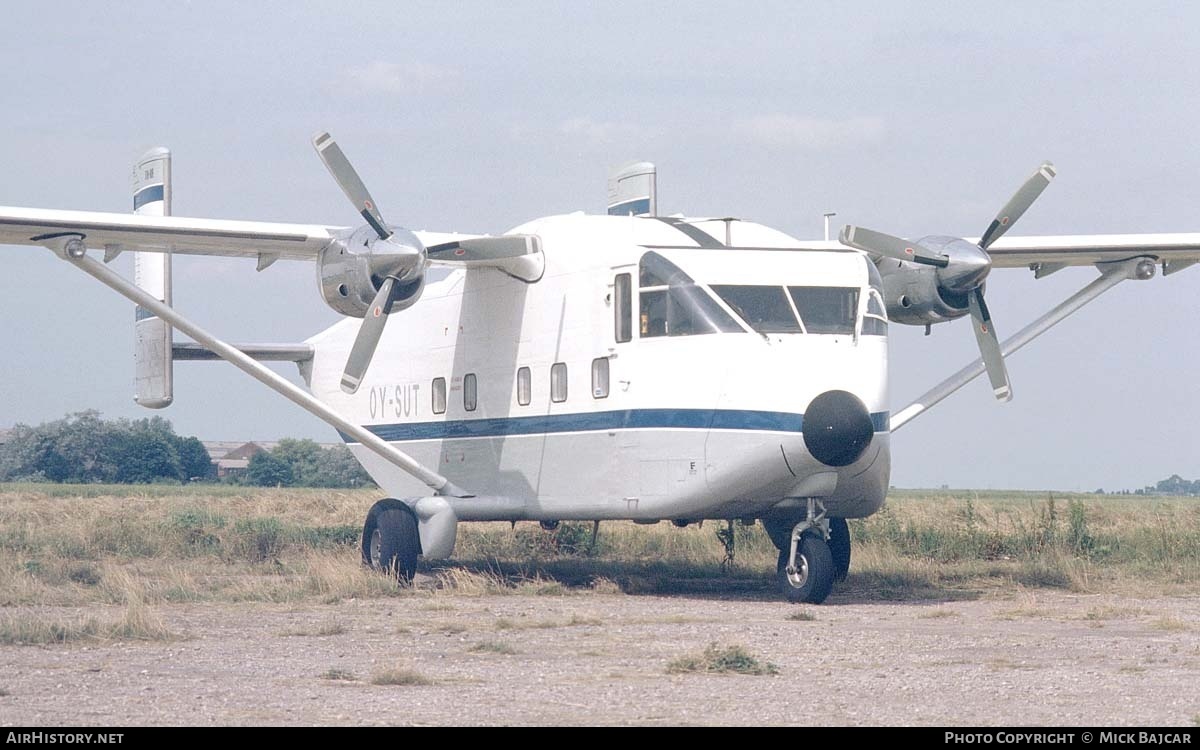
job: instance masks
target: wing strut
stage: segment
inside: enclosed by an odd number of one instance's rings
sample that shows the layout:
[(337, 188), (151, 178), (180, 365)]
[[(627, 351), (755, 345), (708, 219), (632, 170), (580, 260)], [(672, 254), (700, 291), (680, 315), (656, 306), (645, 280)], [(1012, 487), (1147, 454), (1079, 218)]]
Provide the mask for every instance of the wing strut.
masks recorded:
[(219, 356), (345, 434), (350, 436), (394, 465), (417, 478), (440, 495), (456, 497), (473, 497), (444, 477), (430, 470), (363, 427), (347, 420), (316, 398), (236, 348), (213, 336), (103, 264), (87, 256), (81, 242), (72, 241), (80, 235), (69, 234), (47, 239), (46, 246), (61, 257), (125, 297), (147, 309)]
[[(1153, 258), (1138, 257), (1122, 261), (1096, 264), (1102, 275), (1002, 343), (1000, 347), (1001, 356), (1007, 357), (1044, 333), (1094, 299), (1126, 279), (1146, 280), (1153, 277), (1155, 272), (1155, 262)], [(891, 416), (889, 430), (894, 432), (986, 371), (982, 358), (978, 358)]]

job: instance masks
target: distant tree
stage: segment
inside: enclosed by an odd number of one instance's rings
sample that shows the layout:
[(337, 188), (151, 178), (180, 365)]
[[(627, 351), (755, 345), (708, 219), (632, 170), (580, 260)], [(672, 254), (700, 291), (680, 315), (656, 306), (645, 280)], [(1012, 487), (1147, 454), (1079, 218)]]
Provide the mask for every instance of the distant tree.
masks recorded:
[[(139, 483), (215, 478), (215, 468), (205, 447), (197, 438), (177, 435), (169, 421), (158, 416), (135, 420), (103, 420), (97, 411), (84, 411), (33, 427), (25, 425), (14, 425), (7, 442), (0, 447), (0, 481), (42, 481), (80, 483), (104, 482)], [(241, 481), (258, 486), (352, 487), (372, 485), (369, 477), (344, 445), (325, 448), (308, 439), (283, 439), (274, 450), (253, 456)]]
[(245, 478), (247, 483), (256, 486), (290, 486), (294, 479), (290, 466), (286, 461), (267, 451), (263, 451), (254, 455), (249, 461)]
[(346, 447), (341, 445), (325, 448), (310, 439), (284, 439), (270, 452), (273, 456), (285, 462), (292, 474), (291, 486), (312, 487), (344, 487), (371, 486), (371, 480)]
[(113, 468), (109, 451), (111, 443), (109, 425), (103, 422), (96, 411), (85, 411), (34, 427), (19, 425), (15, 427), (5, 448), (4, 470), (6, 479), (37, 479), (56, 482), (112, 481), (108, 476)]
[(322, 450), (318, 464), (318, 473), (312, 486), (329, 487), (372, 487), (374, 483), (370, 476), (354, 457), (350, 450), (345, 445), (336, 445)]
[(35, 480), (73, 483), (178, 481), (185, 478), (183, 455), (191, 462), (197, 462), (199, 452), (204, 452), (204, 463), (208, 465), (207, 453), (196, 438), (181, 438), (175, 434), (170, 422), (160, 417), (137, 420), (103, 420), (97, 411), (84, 411), (34, 427), (17, 424), (10, 435), (8, 443), (0, 449), (0, 480)]
[(1177, 474), (1173, 474), (1169, 478), (1158, 481), (1154, 488), (1157, 493), (1173, 495), (1183, 494), (1186, 484), (1190, 489), (1190, 483), (1183, 480), (1181, 476)]
[(292, 476), (291, 485), (296, 486), (309, 487), (314, 486), (319, 470), (322, 448), (311, 439), (300, 439), (284, 438), (271, 452), (273, 456), (285, 462), (289, 468)]
[(182, 474), (180, 457), (171, 440), (154, 430), (133, 428), (116, 437), (113, 446), (117, 470), (113, 481), (120, 483), (147, 483), (165, 479), (179, 481)]
[(187, 481), (195, 479), (207, 480), (216, 478), (216, 469), (207, 450), (201, 441), (195, 437), (177, 437), (174, 444), (179, 457), (181, 472), (181, 478)]

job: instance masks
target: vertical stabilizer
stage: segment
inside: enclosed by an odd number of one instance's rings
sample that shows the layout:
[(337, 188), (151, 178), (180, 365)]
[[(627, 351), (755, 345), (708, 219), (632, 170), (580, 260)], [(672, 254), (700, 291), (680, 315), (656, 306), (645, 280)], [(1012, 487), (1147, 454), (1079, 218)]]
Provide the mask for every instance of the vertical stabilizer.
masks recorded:
[[(172, 330), (165, 321), (139, 305), (135, 310), (135, 402), (146, 408), (164, 408), (173, 402)], [(133, 177), (134, 213), (149, 216), (166, 216), (171, 214), (171, 157), (168, 149), (159, 147), (147, 151), (136, 163)], [(136, 285), (167, 305), (171, 305), (171, 254), (164, 252), (135, 252), (134, 257), (134, 280)]]
[(637, 162), (617, 169), (610, 175), (608, 185), (608, 201), (607, 214), (614, 215), (657, 216), (656, 177), (656, 169), (654, 164), (647, 162)]

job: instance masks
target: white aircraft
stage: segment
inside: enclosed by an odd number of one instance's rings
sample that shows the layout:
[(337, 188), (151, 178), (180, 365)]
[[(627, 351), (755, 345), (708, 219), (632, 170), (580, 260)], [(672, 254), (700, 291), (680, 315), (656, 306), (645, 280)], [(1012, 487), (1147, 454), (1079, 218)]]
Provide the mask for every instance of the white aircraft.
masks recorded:
[[(452, 555), (458, 521), (534, 520), (551, 529), (561, 520), (671, 521), (681, 526), (707, 519), (761, 520), (780, 553), (776, 572), (788, 600), (820, 603), (849, 568), (851, 551), (846, 519), (870, 516), (883, 506), (889, 482), (891, 433), (986, 370), (997, 398), (1012, 397), (1003, 358), (1122, 280), (1172, 273), (1200, 261), (1200, 233), (1002, 238), (1054, 177), (1053, 166), (1042, 164), (978, 238), (927, 237), (914, 242), (849, 225), (839, 241), (805, 241), (756, 223), (732, 219), (657, 216), (654, 166), (638, 162), (612, 176), (608, 215), (575, 214), (537, 219), (500, 236), (415, 233), (388, 224), (335, 140), (323, 132), (313, 139), (316, 151), (366, 223), (356, 228), (170, 217), (170, 154), (155, 148), (136, 165), (134, 215), (0, 207), (0, 244), (41, 245), (136, 303), (136, 401), (154, 409), (171, 404), (173, 360), (223, 358), (333, 426), (388, 497), (367, 512), (362, 539), (363, 562), (411, 580), (420, 554), (432, 560)], [(301, 344), (229, 345), (198, 327), (170, 306), (170, 256), (179, 253), (257, 258), (259, 271), (280, 259), (314, 262), (322, 298), (347, 318)], [(970, 318), (983, 356), (897, 413), (888, 413), (888, 323), (929, 325)], [(984, 299), (984, 283), (991, 267), (1027, 267), (1040, 277), (1070, 265), (1095, 265), (1101, 276), (1004, 343), (997, 339)], [(258, 360), (296, 361), (308, 390), (292, 385)], [(123, 251), (136, 252), (134, 283), (105, 265)], [(173, 343), (173, 327), (197, 343)]]

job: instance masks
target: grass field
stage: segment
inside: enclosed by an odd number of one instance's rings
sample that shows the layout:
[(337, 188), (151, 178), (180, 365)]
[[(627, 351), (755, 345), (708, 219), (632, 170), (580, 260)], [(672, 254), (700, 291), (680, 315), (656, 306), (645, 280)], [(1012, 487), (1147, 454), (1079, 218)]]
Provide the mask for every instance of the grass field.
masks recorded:
[[(436, 597), (442, 592), (472, 595), (566, 595), (587, 590), (771, 597), (776, 553), (760, 526), (737, 526), (735, 564), (725, 569), (717, 522), (682, 529), (612, 522), (603, 524), (595, 549), (589, 547), (591, 524), (563, 524), (551, 534), (532, 524), (462, 524), (454, 561), (423, 564), (419, 587), (406, 589), (361, 567), (358, 548), (362, 517), (376, 497), (372, 491), (231, 488), (227, 487), (0, 485), (0, 643), (33, 643), (83, 639), (161, 639), (172, 637), (153, 613), (163, 603), (216, 601), (323, 602), (375, 597)], [(1200, 501), (1193, 499), (963, 491), (894, 491), (884, 512), (850, 524), (855, 549), (851, 574), (830, 600), (956, 599), (1041, 586), (1083, 592), (1119, 591), (1133, 595), (1194, 592), (1200, 577)], [(55, 608), (87, 607), (98, 614), (74, 620), (53, 616)]]

